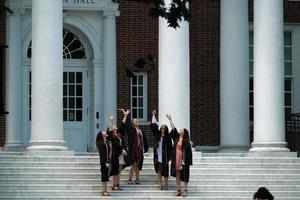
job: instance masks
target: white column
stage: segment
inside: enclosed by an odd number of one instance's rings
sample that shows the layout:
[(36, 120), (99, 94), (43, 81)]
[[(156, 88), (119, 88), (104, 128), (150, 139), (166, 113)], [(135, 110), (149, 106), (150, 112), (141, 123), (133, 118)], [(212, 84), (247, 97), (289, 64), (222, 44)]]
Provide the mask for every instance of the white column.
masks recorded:
[(13, 14), (7, 17), (8, 37), (7, 62), (7, 86), (6, 84), (7, 92), (7, 107), (6, 109), (9, 113), (6, 120), (6, 142), (4, 148), (9, 151), (21, 150), (24, 148), (22, 135), (23, 131), (22, 130), (22, 94), (22, 77), (21, 54), (22, 49), (21, 44), (21, 17), (19, 11), (15, 10)]
[(32, 130), (29, 150), (65, 150), (63, 136), (63, 113), (62, 108), (63, 67), (63, 63), (62, 48), (63, 44), (62, 35), (62, 0), (33, 0), (32, 3)]
[(284, 66), (283, 29), (283, 0), (255, 0), (254, 3), (254, 139), (251, 151), (288, 151), (285, 140), (284, 105)]
[(250, 146), (249, 135), (249, 40), (248, 17), (248, 0), (221, 0), (221, 9), (220, 50), (220, 108), (221, 140), (221, 151), (228, 150), (241, 150), (246, 149)]
[[(180, 21), (180, 28), (175, 29), (168, 27), (167, 20), (160, 18), (159, 21), (159, 121), (162, 123), (169, 124), (165, 115), (167, 113), (171, 113), (175, 125), (178, 129), (183, 128), (190, 130), (190, 98), (189, 53), (189, 24), (185, 21)], [(170, 0), (165, 0), (166, 5), (170, 4)]]
[(99, 131), (102, 130), (101, 124), (102, 118), (101, 114), (102, 112), (102, 106), (101, 108), (102, 102), (102, 81), (101, 77), (103, 72), (103, 61), (99, 59), (96, 59), (93, 61), (94, 65), (94, 109), (93, 122), (94, 120), (93, 126), (94, 124), (93, 130), (93, 134), (90, 141), (90, 147), (89, 151), (96, 151), (97, 149), (95, 145), (96, 143), (96, 137)]
[(116, 22), (115, 18), (118, 12), (105, 11), (103, 14), (104, 16), (104, 44), (103, 51), (104, 49), (103, 55), (104, 63), (103, 84), (104, 82), (103, 89), (103, 108), (102, 129), (106, 128), (108, 125), (108, 120), (110, 115), (116, 116), (117, 106), (117, 84), (116, 79), (117, 81), (116, 64)]

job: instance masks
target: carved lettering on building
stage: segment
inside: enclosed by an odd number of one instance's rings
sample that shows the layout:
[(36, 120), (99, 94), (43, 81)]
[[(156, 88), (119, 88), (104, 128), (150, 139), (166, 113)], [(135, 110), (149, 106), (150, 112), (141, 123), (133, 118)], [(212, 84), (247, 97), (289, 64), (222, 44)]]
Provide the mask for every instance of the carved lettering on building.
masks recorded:
[(66, 4), (95, 4), (96, 3), (95, 0), (63, 0), (63, 3)]

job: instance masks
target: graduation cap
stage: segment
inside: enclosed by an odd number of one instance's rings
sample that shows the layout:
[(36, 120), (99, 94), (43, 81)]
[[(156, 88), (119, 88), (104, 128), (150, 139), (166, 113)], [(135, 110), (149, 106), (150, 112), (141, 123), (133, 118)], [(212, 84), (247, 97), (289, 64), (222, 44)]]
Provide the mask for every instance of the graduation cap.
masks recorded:
[(130, 78), (134, 77), (134, 73), (128, 68), (126, 68), (126, 75), (129, 79)]
[(136, 61), (134, 65), (135, 65), (135, 67), (139, 68), (143, 68), (145, 64), (154, 64), (155, 62), (151, 53), (146, 54), (145, 56), (141, 57)]

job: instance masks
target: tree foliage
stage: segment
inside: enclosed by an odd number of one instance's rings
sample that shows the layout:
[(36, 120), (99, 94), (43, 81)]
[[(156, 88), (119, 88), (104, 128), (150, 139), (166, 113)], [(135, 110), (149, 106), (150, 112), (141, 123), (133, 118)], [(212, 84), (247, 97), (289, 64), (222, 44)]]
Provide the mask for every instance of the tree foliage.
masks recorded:
[[(188, 7), (188, 2), (189, 4), (190, 0), (171, 0), (170, 4), (166, 5), (164, 1), (165, 0), (128, 0), (126, 1), (131, 1), (140, 2), (148, 4), (153, 4), (152, 8), (149, 12), (150, 15), (154, 17), (161, 17), (166, 19), (169, 27), (175, 28), (175, 29), (179, 27), (179, 22), (183, 20), (189, 21), (191, 17), (190, 14)], [(119, 3), (120, 0), (113, 0), (113, 2)]]

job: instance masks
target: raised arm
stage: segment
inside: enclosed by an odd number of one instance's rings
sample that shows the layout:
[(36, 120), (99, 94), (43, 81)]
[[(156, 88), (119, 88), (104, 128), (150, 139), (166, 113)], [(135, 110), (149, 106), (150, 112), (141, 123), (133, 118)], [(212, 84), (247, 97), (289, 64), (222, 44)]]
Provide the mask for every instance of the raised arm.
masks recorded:
[(166, 116), (169, 121), (171, 128), (174, 129), (175, 127), (171, 117), (171, 114), (166, 114)]
[(156, 110), (153, 110), (152, 113), (152, 123), (154, 124), (158, 124), (158, 122), (156, 118)]
[(122, 122), (125, 124), (127, 120), (128, 116), (130, 112), (130, 111), (128, 108), (125, 112), (125, 109), (121, 108), (123, 109), (117, 109), (119, 110), (123, 113), (123, 117)]
[(113, 131), (113, 120), (114, 118), (112, 114), (109, 118), (109, 131)]
[(152, 123), (150, 124), (150, 128), (152, 132), (154, 135), (158, 135), (159, 133), (158, 122), (156, 118), (156, 110), (153, 110), (152, 113)]

